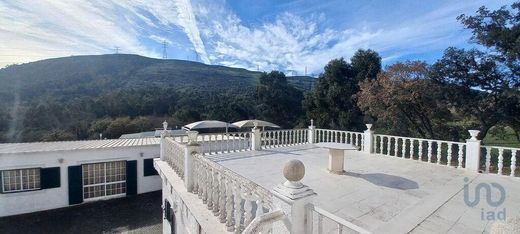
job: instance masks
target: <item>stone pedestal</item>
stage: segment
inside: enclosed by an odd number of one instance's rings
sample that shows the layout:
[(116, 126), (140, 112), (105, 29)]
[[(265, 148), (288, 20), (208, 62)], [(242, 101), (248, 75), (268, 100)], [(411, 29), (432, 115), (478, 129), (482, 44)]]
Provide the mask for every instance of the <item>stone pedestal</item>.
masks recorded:
[(329, 159), (328, 168), (327, 168), (331, 173), (338, 174), (343, 174), (345, 173), (344, 168), (344, 150), (338, 149), (329, 149)]
[(308, 143), (311, 144), (315, 143), (315, 126), (313, 124), (313, 120), (311, 120), (311, 124), (308, 128)]
[(306, 208), (308, 204), (312, 204), (314, 198), (317, 194), (311, 189), (300, 182), (306, 172), (303, 163), (298, 160), (291, 160), (284, 166), (284, 175), (287, 180), (286, 182), (277, 186), (273, 189), (273, 193), (277, 199), (274, 199), (275, 206), (280, 208), (284, 212), (288, 219), (285, 220), (285, 225), (291, 234), (298, 234), (305, 233), (306, 221), (305, 216), (307, 212)]
[(261, 133), (259, 128), (256, 127), (252, 129), (251, 143), (251, 147), (253, 151), (261, 150)]
[(363, 145), (364, 148), (361, 150), (366, 153), (373, 153), (373, 133), (375, 133), (371, 130), (372, 124), (366, 124), (367, 130), (364, 131), (364, 137), (363, 135), (364, 140)]
[(471, 137), (471, 138), (466, 140), (466, 158), (465, 169), (469, 171), (476, 172), (478, 173), (480, 168), (480, 155), (481, 141), (477, 139), (479, 132), (478, 130), (469, 130)]

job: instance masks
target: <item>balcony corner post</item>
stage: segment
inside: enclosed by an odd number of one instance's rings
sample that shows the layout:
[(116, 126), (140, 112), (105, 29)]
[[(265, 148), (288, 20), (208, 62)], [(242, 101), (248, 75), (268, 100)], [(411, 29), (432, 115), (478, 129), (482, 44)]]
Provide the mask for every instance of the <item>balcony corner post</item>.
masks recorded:
[(194, 131), (189, 131), (188, 134), (189, 141), (187, 145), (185, 145), (184, 159), (184, 180), (185, 186), (188, 192), (192, 192), (194, 184), (193, 171), (193, 155), (201, 153), (201, 151), (200, 146), (197, 141), (198, 136), (198, 132)]
[(308, 128), (308, 143), (310, 144), (314, 144), (315, 142), (314, 143), (315, 135), (315, 131), (314, 120), (311, 119), (311, 124)]
[(477, 137), (480, 131), (478, 130), (469, 130), (469, 132), (471, 136), (471, 138), (466, 140), (466, 158), (465, 169), (469, 171), (476, 172), (478, 173), (480, 168), (481, 140), (478, 140)]
[(369, 154), (373, 153), (373, 133), (375, 133), (371, 130), (372, 124), (366, 124), (367, 130), (364, 131), (364, 133), (363, 140), (364, 138), (363, 147), (364, 147), (363, 150), (365, 153), (369, 153)]
[(168, 124), (165, 120), (162, 124), (163, 124), (163, 130), (161, 131), (160, 140), (160, 158), (161, 160), (165, 160), (165, 155), (164, 157), (165, 151), (165, 139), (167, 134), (167, 130)]
[[(307, 220), (309, 211), (307, 207), (312, 206), (314, 197), (317, 195), (311, 188), (301, 183), (301, 179), (305, 176), (305, 166), (301, 161), (294, 159), (286, 163), (283, 170), (284, 177), (288, 180), (285, 183), (277, 185), (272, 191), (275, 197), (274, 201), (275, 205), (281, 209), (285, 213), (286, 217), (284, 224), (291, 234), (297, 234), (306, 233), (309, 220)], [(273, 232), (280, 227), (275, 224)]]
[(252, 129), (251, 138), (251, 147), (253, 151), (257, 151), (261, 150), (261, 134), (260, 129), (256, 126)]

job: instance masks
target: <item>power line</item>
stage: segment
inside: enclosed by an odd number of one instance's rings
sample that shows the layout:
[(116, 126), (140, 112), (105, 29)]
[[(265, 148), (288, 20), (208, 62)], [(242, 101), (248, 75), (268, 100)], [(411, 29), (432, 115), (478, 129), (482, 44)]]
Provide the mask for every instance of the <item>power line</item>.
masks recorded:
[(163, 59), (167, 59), (167, 43), (165, 39), (162, 44), (163, 46)]

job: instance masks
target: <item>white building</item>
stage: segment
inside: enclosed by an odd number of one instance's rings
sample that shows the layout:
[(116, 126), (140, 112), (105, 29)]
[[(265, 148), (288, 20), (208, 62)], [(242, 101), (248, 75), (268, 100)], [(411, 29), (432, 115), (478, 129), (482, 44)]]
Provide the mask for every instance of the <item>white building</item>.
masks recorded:
[(159, 138), (142, 138), (140, 139), (124, 139), (52, 142), (24, 143), (0, 144), (0, 217), (58, 208), (93, 201), (156, 191), (161, 189), (161, 180), (153, 166), (153, 158), (159, 157)]
[[(164, 210), (163, 233), (418, 233), (488, 233), (495, 228), (509, 228), (509, 233), (520, 233), (520, 173), (517, 161), (519, 149), (506, 147), (484, 146), (476, 138), (478, 132), (470, 131), (472, 138), (464, 142), (456, 142), (374, 134), (369, 125), (365, 132), (358, 132), (318, 129), (311, 125), (308, 129), (262, 131), (254, 128), (252, 132), (211, 134), (196, 137), (196, 132), (189, 133), (188, 140), (163, 134), (161, 141), (161, 157), (154, 160), (154, 166), (162, 177), (163, 206)], [(344, 150), (347, 143), (356, 146), (358, 150)], [(216, 148), (212, 139), (222, 139)], [(476, 198), (476, 193), (481, 193), (481, 200)], [(490, 188), (487, 193), (480, 188)]]

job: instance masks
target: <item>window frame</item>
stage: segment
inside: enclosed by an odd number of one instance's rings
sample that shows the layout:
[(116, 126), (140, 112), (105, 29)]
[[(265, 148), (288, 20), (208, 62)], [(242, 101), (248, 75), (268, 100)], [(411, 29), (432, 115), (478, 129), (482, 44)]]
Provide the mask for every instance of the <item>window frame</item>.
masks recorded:
[[(112, 161), (102, 162), (83, 164), (81, 165), (82, 173), (82, 196), (84, 201), (91, 201), (108, 199), (113, 198), (126, 196), (127, 186), (127, 182), (126, 161), (122, 160), (117, 161)], [(85, 166), (92, 165), (97, 164), (103, 164), (103, 181), (98, 183), (85, 184), (85, 176), (83, 168)], [(107, 165), (111, 163), (122, 163), (124, 166), (124, 168), (117, 168), (124, 173), (124, 180), (120, 180), (107, 182)], [(85, 187), (96, 187), (98, 186), (103, 186), (103, 194), (105, 195), (91, 197), (87, 198), (85, 195)], [(107, 195), (107, 187), (114, 184), (124, 184), (124, 188), (121, 189), (122, 193)], [(89, 172), (93, 174), (93, 171)], [(115, 176), (111, 174), (110, 176)], [(94, 180), (96, 179), (94, 175)], [(115, 168), (111, 168), (112, 170)], [(87, 170), (88, 172), (88, 167)]]
[[(28, 192), (33, 191), (42, 190), (42, 185), (41, 180), (42, 182), (41, 173), (41, 167), (33, 167), (29, 168), (20, 168), (12, 169), (0, 170), (1, 177), (0, 186), (1, 184), (0, 193), (5, 194), (15, 193)], [(9, 171), (19, 171), (20, 173), (19, 179), (20, 185), (20, 189), (6, 191), (5, 188), (4, 184), (4, 180), (6, 177), (3, 172), (7, 172)], [(23, 176), (24, 178), (24, 170), (27, 174), (29, 170), (36, 170), (34, 171), (38, 173), (38, 178), (37, 185), (34, 181), (32, 182), (34, 187), (30, 188), (24, 189), (24, 184), (29, 184), (30, 184), (29, 179), (24, 183)], [(36, 174), (36, 173), (32, 175), (33, 178)], [(25, 174), (28, 179), (29, 175)], [(16, 181), (16, 177), (15, 175), (15, 179)]]

